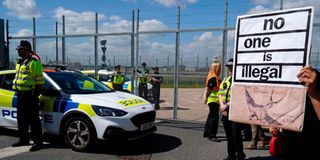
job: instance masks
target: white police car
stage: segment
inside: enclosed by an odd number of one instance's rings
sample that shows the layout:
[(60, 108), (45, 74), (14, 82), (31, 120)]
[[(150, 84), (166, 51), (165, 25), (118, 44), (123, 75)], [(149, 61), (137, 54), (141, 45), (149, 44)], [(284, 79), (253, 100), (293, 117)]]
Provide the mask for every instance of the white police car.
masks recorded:
[[(78, 72), (69, 70), (54, 70), (44, 69), (43, 74), (45, 78), (44, 92), (40, 95), (41, 113), (42, 117), (43, 131), (53, 134), (62, 135), (66, 143), (74, 150), (79, 151), (83, 151), (87, 149), (98, 139), (103, 140), (119, 138), (124, 139), (135, 139), (152, 133), (156, 130), (156, 126), (154, 125), (156, 113), (152, 105), (144, 99), (128, 93), (114, 91), (95, 79)], [(12, 89), (12, 81), (15, 75), (15, 70), (8, 70), (0, 72), (0, 127), (17, 129), (17, 120), (16, 105), (17, 101), (16, 94)]]

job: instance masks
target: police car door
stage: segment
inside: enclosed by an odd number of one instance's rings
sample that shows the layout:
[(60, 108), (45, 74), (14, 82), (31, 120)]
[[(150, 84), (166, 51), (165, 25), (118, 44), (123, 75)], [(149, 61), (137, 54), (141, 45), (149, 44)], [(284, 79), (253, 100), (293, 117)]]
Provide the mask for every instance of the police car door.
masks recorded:
[(7, 128), (16, 129), (17, 129), (17, 114), (16, 109), (17, 99), (15, 91), (13, 91), (12, 87), (12, 83), (15, 76), (15, 73), (7, 73), (9, 74), (4, 74), (0, 75), (0, 113), (1, 111), (0, 120), (0, 126)]
[(44, 73), (45, 81), (44, 88), (40, 98), (41, 119), (43, 124), (43, 128), (45, 132), (56, 134), (59, 134), (59, 125), (62, 118), (63, 114), (58, 112), (59, 109), (62, 101), (63, 97), (60, 91), (61, 89), (56, 86), (48, 76)]

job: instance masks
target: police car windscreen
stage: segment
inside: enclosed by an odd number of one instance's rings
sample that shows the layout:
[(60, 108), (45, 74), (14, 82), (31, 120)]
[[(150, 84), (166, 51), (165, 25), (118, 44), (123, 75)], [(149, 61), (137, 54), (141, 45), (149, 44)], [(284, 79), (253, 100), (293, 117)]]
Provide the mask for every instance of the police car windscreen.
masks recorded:
[(47, 74), (52, 80), (56, 82), (65, 93), (70, 94), (85, 94), (102, 93), (111, 92), (112, 90), (102, 83), (89, 76), (78, 73), (70, 72), (49, 72), (51, 73), (47, 73)]

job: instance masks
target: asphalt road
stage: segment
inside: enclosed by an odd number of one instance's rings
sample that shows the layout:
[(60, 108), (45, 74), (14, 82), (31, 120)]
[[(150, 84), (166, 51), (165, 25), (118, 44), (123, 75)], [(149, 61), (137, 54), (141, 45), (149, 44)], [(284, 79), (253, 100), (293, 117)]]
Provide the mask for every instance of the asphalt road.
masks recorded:
[[(45, 149), (35, 152), (29, 152), (29, 146), (12, 148), (11, 144), (18, 140), (16, 131), (4, 129), (0, 128), (0, 159), (13, 160), (19, 159), (30, 160), (76, 160), (86, 160), (90, 159), (101, 160), (165, 160), (221, 160), (227, 156), (225, 135), (222, 127), (219, 128), (218, 138), (222, 140), (221, 142), (212, 142), (202, 136), (204, 124), (200, 123), (192, 123), (177, 121), (159, 121), (157, 123), (158, 131), (151, 135), (135, 141), (111, 142), (100, 142), (93, 146), (91, 150), (86, 153), (77, 152), (73, 151), (65, 146), (60, 137), (52, 136), (46, 136), (48, 142), (45, 146)], [(245, 150), (248, 159), (257, 160), (275, 160), (275, 158), (270, 157), (268, 150)], [(244, 145), (249, 144), (246, 141)]]

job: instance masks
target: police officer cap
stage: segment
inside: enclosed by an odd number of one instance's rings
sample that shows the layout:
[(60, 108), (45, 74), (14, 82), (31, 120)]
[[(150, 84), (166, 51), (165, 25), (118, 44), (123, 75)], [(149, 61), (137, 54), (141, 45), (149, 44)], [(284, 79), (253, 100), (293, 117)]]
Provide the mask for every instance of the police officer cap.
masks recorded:
[(122, 66), (118, 65), (116, 66), (114, 67), (116, 68), (120, 68)]
[(233, 58), (229, 59), (229, 60), (225, 66), (228, 67), (232, 67), (233, 65)]
[(148, 65), (144, 62), (140, 65), (144, 66)]
[(21, 40), (19, 43), (19, 44), (16, 49), (18, 50), (22, 48), (24, 49), (31, 50), (31, 44), (26, 40)]

